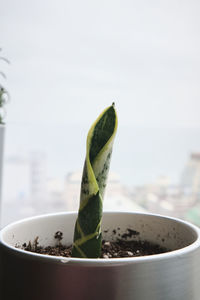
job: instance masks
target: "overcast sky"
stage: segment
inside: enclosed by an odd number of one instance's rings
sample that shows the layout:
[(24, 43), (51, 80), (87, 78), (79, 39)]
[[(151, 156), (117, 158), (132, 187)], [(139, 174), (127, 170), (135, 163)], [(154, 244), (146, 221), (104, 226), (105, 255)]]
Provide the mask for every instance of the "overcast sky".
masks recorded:
[(166, 1), (144, 0), (140, 1), (128, 0), (124, 1), (108, 0), (102, 1), (36, 0), (32, 1), (22, 0), (15, 1), (9, 0), (1, 0), (0, 19), (0, 45), (3, 49), (3, 53), (13, 63), (8, 67), (1, 61), (0, 69), (6, 71), (8, 79), (4, 83), (11, 93), (12, 101), (7, 108), (7, 123), (67, 123), (79, 123), (90, 124), (103, 108), (115, 100), (121, 124), (142, 127), (200, 127), (200, 26), (200, 0), (170, 0)]

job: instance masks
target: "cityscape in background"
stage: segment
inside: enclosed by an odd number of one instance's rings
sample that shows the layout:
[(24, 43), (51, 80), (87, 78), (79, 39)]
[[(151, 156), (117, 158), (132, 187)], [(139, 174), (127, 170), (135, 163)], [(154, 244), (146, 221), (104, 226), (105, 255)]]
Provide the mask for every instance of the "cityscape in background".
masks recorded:
[[(47, 169), (47, 157), (45, 153), (41, 152), (33, 152), (25, 158), (19, 155), (6, 157), (5, 161), (4, 180), (2, 211), (2, 226), (21, 218), (32, 216), (39, 214), (63, 211), (78, 211), (80, 189), (82, 170), (67, 172), (64, 178), (55, 177), (50, 178)], [(111, 171), (109, 175), (104, 203), (104, 210), (119, 210), (157, 213), (180, 218), (190, 221), (200, 226), (200, 153), (196, 152), (190, 154), (179, 176), (179, 182), (175, 184), (171, 182), (169, 176), (159, 176), (154, 182), (147, 184), (131, 186), (127, 186), (122, 183), (119, 174)]]
[(200, 220), (199, 196), (200, 108), (200, 58), (200, 34), (199, 1), (158, 1), (126, 1), (124, 5), (115, 1), (104, 1), (97, 5), (94, 1), (81, 1), (77, 10), (77, 2), (59, 1), (21, 1), (3, 1), (0, 12), (2, 54), (10, 60), (11, 64), (2, 64), (1, 71), (6, 74), (7, 80), (1, 76), (1, 84), (7, 88), (11, 97), (10, 103), (6, 108), (6, 125), (1, 212), (2, 226), (21, 218), (48, 212), (78, 209), (81, 175), (85, 152), (85, 143), (87, 131), (100, 112), (114, 101), (116, 105), (120, 125), (117, 132), (104, 204), (104, 209), (142, 210), (180, 217), (192, 221), (199, 226)]

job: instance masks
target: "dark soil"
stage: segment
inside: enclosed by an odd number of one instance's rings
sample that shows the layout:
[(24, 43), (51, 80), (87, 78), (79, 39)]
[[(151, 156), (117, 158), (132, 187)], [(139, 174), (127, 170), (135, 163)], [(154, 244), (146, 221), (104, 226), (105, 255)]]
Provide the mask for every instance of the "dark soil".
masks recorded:
[[(125, 240), (132, 235), (136, 235), (136, 233), (129, 230), (127, 236), (123, 236), (124, 239), (119, 239), (116, 241), (102, 241), (102, 251), (101, 258), (115, 258), (132, 257), (136, 257), (150, 255), (163, 253), (171, 251), (159, 245), (151, 243), (147, 241), (138, 241), (134, 240), (134, 241)], [(71, 257), (72, 246), (66, 246), (62, 245), (61, 241), (63, 236), (62, 232), (56, 232), (54, 237), (58, 241), (57, 245), (53, 247), (49, 246), (44, 248), (38, 245), (38, 238), (36, 238), (33, 245), (24, 243), (22, 247), (25, 250), (36, 253), (55, 256)]]

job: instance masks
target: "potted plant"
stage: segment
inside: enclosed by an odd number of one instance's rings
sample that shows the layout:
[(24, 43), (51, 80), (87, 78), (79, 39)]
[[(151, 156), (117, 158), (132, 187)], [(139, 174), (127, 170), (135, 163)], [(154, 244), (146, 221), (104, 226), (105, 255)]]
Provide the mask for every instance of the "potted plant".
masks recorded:
[[(9, 97), (8, 91), (0, 84), (0, 204), (1, 202), (2, 184), (2, 177), (3, 161), (3, 157), (4, 141), (5, 123), (4, 124), (5, 109), (5, 105)], [(3, 57), (0, 57), (0, 60), (2, 60), (8, 63), (10, 62), (5, 58)], [(5, 79), (6, 79), (4, 72), (0, 71), (0, 75)], [(1, 47), (0, 50), (1, 52)]]
[[(191, 224), (177, 219), (158, 215), (127, 212), (109, 212), (102, 214), (102, 201), (117, 123), (117, 119), (114, 104), (104, 111), (90, 129), (87, 140), (87, 150), (82, 181), (80, 206), (78, 215), (72, 212), (51, 214), (30, 218), (10, 224), (0, 232), (0, 294), (4, 300), (15, 299), (46, 300), (64, 300), (68, 299), (95, 300), (105, 299), (118, 300), (130, 300), (134, 299), (141, 300), (153, 299), (166, 300), (198, 300), (200, 292), (200, 233), (198, 228)], [(116, 258), (99, 258), (102, 238), (111, 243), (124, 236), (143, 245), (147, 241), (168, 251), (162, 253), (143, 256)], [(51, 248), (55, 247), (56, 239), (59, 246), (72, 244), (72, 257), (44, 255), (36, 251), (47, 246)], [(23, 247), (28, 248), (32, 251), (26, 251)], [(133, 249), (137, 254), (138, 249)]]

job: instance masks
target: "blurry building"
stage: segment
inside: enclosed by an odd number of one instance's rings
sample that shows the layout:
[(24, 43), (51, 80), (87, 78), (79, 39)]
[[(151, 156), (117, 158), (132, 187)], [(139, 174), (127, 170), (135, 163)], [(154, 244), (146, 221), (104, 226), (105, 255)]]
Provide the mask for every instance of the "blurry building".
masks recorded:
[(198, 152), (196, 153), (192, 153), (183, 171), (180, 184), (184, 192), (187, 196), (187, 198), (189, 198), (193, 200), (193, 205), (191, 205), (189, 209), (185, 212), (185, 219), (199, 226), (200, 226), (200, 153)]
[(4, 166), (3, 181), (3, 201), (6, 197), (6, 201), (11, 202), (27, 201), (30, 197), (30, 168), (28, 159), (20, 156), (11, 156), (7, 158), (6, 158)]
[(68, 173), (65, 180), (64, 191), (64, 198), (66, 205), (66, 209), (69, 211), (78, 210), (80, 197), (80, 190), (81, 184), (82, 172), (80, 171), (75, 171), (77, 172), (72, 172)]
[(48, 212), (47, 197), (47, 189), (46, 158), (45, 154), (39, 152), (35, 152), (30, 155), (18, 155), (7, 157), (5, 160), (3, 181), (2, 214), (2, 224), (6, 224), (12, 221), (37, 214), (41, 213)]
[(35, 203), (35, 201), (38, 201), (43, 200), (43, 202), (46, 198), (47, 192), (47, 175), (46, 160), (46, 156), (44, 153), (40, 152), (34, 152), (31, 154), (30, 161), (30, 187), (31, 197)]
[(34, 214), (34, 210), (31, 205), (30, 196), (30, 166), (28, 158), (18, 155), (14, 155), (16, 156), (11, 156), (6, 158), (5, 160), (3, 176), (3, 188), (2, 203), (0, 211), (1, 211), (1, 225), (5, 225), (11, 222), (30, 215)]
[(142, 186), (134, 189), (134, 193), (132, 199), (137, 203), (143, 206), (147, 210), (152, 213), (162, 214), (174, 217), (186, 218), (184, 217), (189, 209), (194, 206), (195, 202), (194, 197), (190, 194), (186, 193), (186, 191), (179, 185), (175, 185), (171, 184), (169, 178), (163, 176), (157, 178), (154, 183)]
[(48, 178), (47, 183), (47, 201), (46, 205), (48, 209), (49, 212), (51, 208), (52, 213), (53, 212), (60, 211), (65, 211), (67, 206), (63, 198), (64, 192), (64, 180), (61, 178)]
[(191, 195), (197, 199), (195, 200), (200, 200), (200, 153), (192, 153), (183, 171), (180, 184), (182, 188), (188, 195)]
[(199, 204), (193, 207), (186, 213), (185, 218), (187, 220), (200, 227), (200, 206)]

